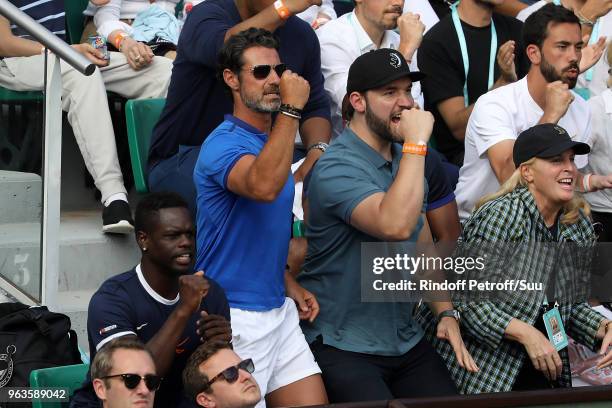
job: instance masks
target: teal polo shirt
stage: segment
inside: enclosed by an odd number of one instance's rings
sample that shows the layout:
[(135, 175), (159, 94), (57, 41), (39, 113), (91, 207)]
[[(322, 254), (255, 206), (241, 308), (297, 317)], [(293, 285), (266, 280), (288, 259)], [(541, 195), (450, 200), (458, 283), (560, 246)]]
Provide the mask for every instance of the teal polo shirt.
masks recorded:
[[(346, 351), (386, 356), (399, 356), (409, 351), (423, 336), (422, 330), (412, 317), (414, 304), (397, 302), (377, 303), (361, 303), (361, 292), (360, 259), (362, 242), (380, 242), (380, 240), (361, 231), (350, 225), (351, 214), (357, 205), (372, 194), (387, 191), (395, 178), (402, 154), (400, 144), (392, 144), (392, 162), (388, 161), (358, 137), (347, 127), (322, 156), (314, 168), (309, 186), (309, 221), (306, 232), (308, 240), (308, 250), (303, 272), (298, 276), (299, 283), (316, 296), (320, 306), (320, 313), (313, 323), (303, 322), (302, 329), (309, 343), (322, 336), (323, 343)], [(415, 242), (424, 224), (420, 221), (407, 242)], [(424, 178), (415, 182), (423, 182), (427, 193), (427, 184)]]

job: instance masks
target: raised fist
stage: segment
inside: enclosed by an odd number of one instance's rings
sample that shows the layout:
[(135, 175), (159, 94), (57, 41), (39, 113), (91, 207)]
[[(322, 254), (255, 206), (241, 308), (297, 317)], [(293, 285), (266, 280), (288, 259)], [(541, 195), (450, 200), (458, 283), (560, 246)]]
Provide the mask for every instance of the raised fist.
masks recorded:
[(289, 70), (286, 70), (281, 77), (280, 84), (280, 94), (282, 103), (290, 105), (298, 109), (302, 109), (308, 101), (310, 90), (309, 84), (305, 79)]
[(184, 308), (190, 314), (194, 313), (199, 309), (201, 301), (207, 294), (210, 287), (208, 280), (204, 276), (203, 270), (191, 275), (184, 275), (179, 277), (179, 288), (180, 306)]
[(414, 143), (423, 142), (427, 143), (429, 140), (432, 132), (434, 121), (434, 117), (430, 112), (417, 109), (406, 109), (401, 112), (399, 126), (399, 133), (405, 142)]
[(564, 116), (574, 99), (574, 95), (569, 89), (568, 85), (560, 81), (554, 81), (546, 85), (545, 104), (544, 115), (549, 119), (551, 123), (557, 123), (560, 118)]

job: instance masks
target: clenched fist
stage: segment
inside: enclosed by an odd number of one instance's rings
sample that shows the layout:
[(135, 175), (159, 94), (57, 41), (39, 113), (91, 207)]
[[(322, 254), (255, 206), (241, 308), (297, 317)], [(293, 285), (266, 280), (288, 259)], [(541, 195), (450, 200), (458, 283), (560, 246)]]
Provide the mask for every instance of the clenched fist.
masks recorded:
[(204, 276), (203, 270), (191, 275), (184, 275), (179, 277), (179, 295), (180, 299), (179, 307), (182, 307), (187, 313), (192, 314), (196, 312), (200, 307), (201, 300), (207, 295), (210, 285), (208, 281)]
[(423, 142), (427, 143), (429, 140), (432, 132), (434, 121), (434, 117), (430, 112), (417, 109), (406, 109), (401, 112), (399, 126), (399, 134), (403, 137), (404, 142), (413, 143)]
[(574, 95), (569, 89), (568, 85), (560, 81), (555, 81), (546, 85), (545, 101), (544, 116), (549, 123), (557, 123), (560, 118), (564, 116), (574, 99)]
[(407, 12), (399, 17), (397, 22), (400, 35), (400, 42), (406, 44), (408, 48), (416, 50), (420, 45), (422, 40), (425, 27), (418, 14)]
[(290, 105), (298, 109), (302, 109), (308, 100), (310, 91), (309, 83), (303, 78), (297, 74), (289, 70), (286, 70), (281, 77), (280, 84), (280, 94), (282, 103)]

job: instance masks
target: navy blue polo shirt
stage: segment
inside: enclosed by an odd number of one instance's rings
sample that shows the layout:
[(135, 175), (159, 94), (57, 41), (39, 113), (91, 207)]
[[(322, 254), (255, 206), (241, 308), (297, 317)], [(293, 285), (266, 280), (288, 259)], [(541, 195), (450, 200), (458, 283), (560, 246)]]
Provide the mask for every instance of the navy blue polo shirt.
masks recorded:
[(203, 144), (194, 171), (194, 181), (197, 192), (197, 255), (196, 270), (205, 270), (207, 275), (216, 280), (224, 289), (231, 307), (247, 310), (264, 311), (281, 307), (285, 301), (284, 274), (291, 234), (292, 209), (294, 194), (294, 182), (290, 170), (282, 190), (274, 201), (267, 203), (255, 201), (235, 194), (227, 188), (228, 175), (238, 160), (245, 155), (257, 156), (261, 152), (269, 136), (232, 115), (226, 115), (226, 120), (219, 125)]
[[(224, 86), (216, 77), (218, 54), (224, 42), (224, 37), (227, 31), (242, 21), (238, 11), (233, 0), (208, 0), (195, 7), (189, 14), (181, 33), (178, 44), (177, 57), (174, 63), (166, 104), (159, 121), (154, 129), (149, 154), (149, 166), (173, 155), (178, 151), (179, 145), (200, 146), (204, 140), (223, 120), (223, 115), (233, 112), (231, 97), (224, 91)], [(323, 87), (324, 79), (321, 71), (320, 48), (317, 36), (309, 25), (297, 17), (293, 16), (273, 33), (280, 42), (280, 59), (289, 69), (305, 78), (310, 83), (310, 96), (302, 115), (302, 122), (312, 117), (330, 118), (329, 102)]]
[[(64, 2), (60, 0), (10, 0), (10, 2), (22, 11), (64, 41), (66, 37), (65, 17)], [(12, 33), (16, 36), (32, 40), (35, 40), (25, 30), (11, 22), (11, 27)]]
[[(92, 362), (97, 351), (111, 340), (126, 335), (136, 335), (144, 344), (156, 335), (177, 306), (180, 299), (178, 295), (175, 299), (165, 299), (153, 290), (146, 281), (139, 265), (134, 269), (110, 278), (104, 282), (91, 298), (88, 309), (87, 331)], [(200, 315), (199, 311), (191, 316), (175, 348), (175, 354), (172, 364), (155, 396), (155, 407), (169, 407), (192, 406), (183, 393), (182, 372), (190, 355), (201, 344), (200, 337), (196, 332), (196, 323)], [(230, 321), (229, 306), (222, 289), (214, 280), (209, 279), (210, 287), (200, 306), (200, 311), (223, 316)], [(72, 403), (73, 407), (94, 407), (99, 403), (94, 393), (89, 376), (83, 387), (74, 395)]]
[[(376, 193), (387, 191), (397, 175), (402, 155), (400, 144), (392, 144), (392, 162), (388, 161), (357, 136), (348, 126), (320, 158), (314, 168), (308, 194), (310, 210), (306, 234), (308, 241), (308, 251), (302, 273), (298, 277), (299, 283), (316, 296), (320, 306), (320, 313), (313, 323), (302, 321), (302, 328), (309, 343), (321, 335), (324, 344), (346, 351), (387, 356), (399, 356), (409, 351), (423, 336), (422, 330), (412, 317), (414, 304), (397, 302), (371, 303), (361, 302), (361, 243), (381, 241), (377, 238), (369, 235), (350, 225), (350, 220), (353, 210), (366, 198)], [(407, 242), (415, 242), (423, 226), (422, 216)], [(422, 182), (425, 186), (423, 213), (427, 195), (427, 182), (424, 178), (413, 182)]]

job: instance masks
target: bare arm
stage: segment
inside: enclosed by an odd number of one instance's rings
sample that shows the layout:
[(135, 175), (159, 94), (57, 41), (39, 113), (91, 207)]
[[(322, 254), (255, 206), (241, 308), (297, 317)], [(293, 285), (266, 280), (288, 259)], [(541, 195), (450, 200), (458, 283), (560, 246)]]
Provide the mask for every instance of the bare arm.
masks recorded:
[[(407, 239), (415, 229), (422, 210), (424, 190), (424, 156), (405, 153), (401, 159), (398, 171), (395, 179), (386, 193), (379, 192), (368, 197), (358, 204), (352, 212), (350, 221), (352, 225), (368, 234), (383, 240), (396, 241)], [(413, 109), (402, 111), (399, 128), (406, 142), (415, 143), (429, 140), (433, 124), (433, 116), (428, 112)]]
[(438, 241), (445, 242), (456, 242), (461, 232), (461, 227), (458, 215), (457, 204), (455, 200), (453, 200), (443, 206), (427, 212), (426, 214), (428, 223), (430, 224), (431, 233)]
[(495, 12), (506, 15), (511, 17), (515, 17), (519, 12), (528, 6), (524, 3), (518, 0), (505, 0), (502, 4), (495, 6)]
[(491, 166), (501, 186), (510, 177), (515, 169), (512, 153), (513, 150), (514, 140), (507, 139), (509, 140), (504, 140), (490, 147), (487, 151), (487, 155)]
[(27, 57), (41, 54), (43, 47), (39, 42), (21, 38), (13, 35), (13, 34), (10, 28), (10, 22), (2, 16), (0, 16), (0, 57)]

